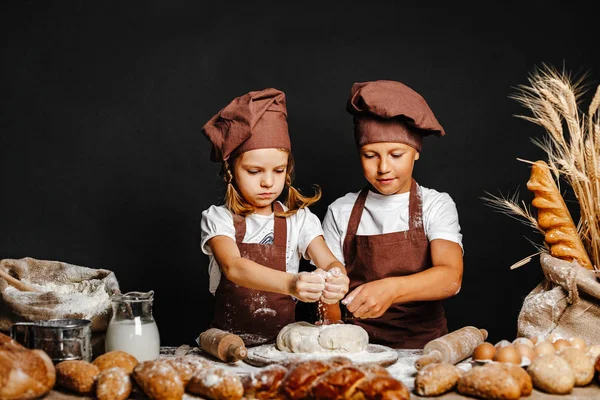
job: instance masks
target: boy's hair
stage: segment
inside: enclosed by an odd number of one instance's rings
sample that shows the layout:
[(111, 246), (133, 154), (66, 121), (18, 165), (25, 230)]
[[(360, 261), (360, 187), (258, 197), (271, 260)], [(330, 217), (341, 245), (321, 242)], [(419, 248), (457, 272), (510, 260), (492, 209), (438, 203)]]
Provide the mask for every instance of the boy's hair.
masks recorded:
[[(284, 193), (287, 188), (287, 196), (284, 203), (288, 210), (281, 213), (276, 213), (276, 216), (288, 217), (294, 214), (301, 208), (309, 207), (320, 199), (322, 194), (320, 187), (315, 184), (315, 194), (311, 197), (302, 195), (298, 190), (291, 186), (294, 175), (294, 159), (292, 154), (286, 149), (279, 149), (288, 153), (288, 162), (286, 170), (285, 185)], [(254, 212), (254, 207), (243, 198), (235, 187), (235, 175), (233, 170), (237, 157), (235, 157), (223, 162), (222, 166), (221, 175), (227, 185), (225, 196), (225, 206), (233, 213), (242, 216), (246, 216)]]

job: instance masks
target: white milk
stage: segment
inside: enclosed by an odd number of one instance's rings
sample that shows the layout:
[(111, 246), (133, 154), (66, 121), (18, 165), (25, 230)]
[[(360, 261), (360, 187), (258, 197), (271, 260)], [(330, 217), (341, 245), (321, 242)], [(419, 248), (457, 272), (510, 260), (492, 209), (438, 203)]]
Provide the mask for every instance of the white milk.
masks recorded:
[(158, 359), (160, 352), (160, 340), (158, 328), (154, 321), (148, 322), (142, 322), (137, 318), (134, 320), (112, 321), (107, 328), (105, 347), (105, 352), (116, 350), (124, 351), (136, 357), (139, 362), (150, 360)]

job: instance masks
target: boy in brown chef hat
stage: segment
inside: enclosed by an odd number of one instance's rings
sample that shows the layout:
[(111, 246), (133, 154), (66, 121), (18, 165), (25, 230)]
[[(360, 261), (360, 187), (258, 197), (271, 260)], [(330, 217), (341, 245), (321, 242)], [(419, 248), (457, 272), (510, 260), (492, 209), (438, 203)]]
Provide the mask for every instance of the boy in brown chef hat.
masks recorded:
[[(461, 234), (456, 206), (448, 194), (420, 186), (412, 177), (414, 162), (419, 159), (424, 137), (430, 135), (442, 136), (446, 133), (421, 95), (400, 82), (382, 80), (353, 84), (346, 109), (354, 116), (354, 132), (364, 175), (369, 184), (360, 192), (350, 193), (332, 202), (323, 221), (325, 240), (336, 257), (344, 263), (350, 280), (350, 292), (342, 302), (346, 307), (345, 314), (354, 314), (350, 321), (366, 329), (372, 342), (398, 348), (421, 348), (429, 341), (447, 333), (447, 324), (441, 301), (458, 293), (461, 285), (463, 269)], [(330, 307), (328, 313), (332, 319), (340, 311)]]
[[(203, 252), (209, 256), (210, 291), (215, 295), (214, 319), (210, 326), (233, 332), (241, 336), (247, 347), (273, 341), (282, 327), (295, 321), (295, 299), (311, 303), (320, 300), (328, 304), (337, 303), (348, 291), (348, 279), (343, 266), (333, 255), (325, 243), (320, 221), (307, 207), (319, 199), (320, 192), (313, 197), (305, 197), (292, 187), (293, 160), (287, 122), (286, 94), (279, 90), (270, 88), (263, 90), (250, 92), (233, 100), (204, 125), (203, 132), (212, 144), (211, 161), (222, 162), (222, 171), (227, 187), (224, 205), (213, 205), (202, 213), (201, 230), (201, 244)], [(299, 272), (300, 256), (310, 260), (317, 266), (317, 273)], [(285, 192), (284, 204), (276, 200)]]

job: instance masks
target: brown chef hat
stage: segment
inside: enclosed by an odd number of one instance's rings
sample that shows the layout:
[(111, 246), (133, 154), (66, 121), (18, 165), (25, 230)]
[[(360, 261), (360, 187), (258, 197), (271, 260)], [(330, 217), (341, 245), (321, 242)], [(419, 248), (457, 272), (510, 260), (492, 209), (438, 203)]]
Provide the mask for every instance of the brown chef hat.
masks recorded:
[(236, 98), (214, 116), (203, 126), (202, 131), (212, 144), (211, 160), (218, 162), (227, 160), (232, 156), (251, 150), (265, 148), (280, 148), (291, 150), (291, 145), (288, 131), (286, 102), (285, 95), (282, 91), (272, 88), (259, 91), (253, 91)]
[(423, 136), (434, 134), (441, 136), (445, 135), (445, 131), (439, 123), (423, 97), (407, 86), (397, 81), (378, 80), (370, 82), (354, 83), (347, 105), (347, 109), (354, 117), (354, 127), (356, 143), (359, 147), (369, 143), (386, 142), (393, 142), (404, 143), (421, 152)]

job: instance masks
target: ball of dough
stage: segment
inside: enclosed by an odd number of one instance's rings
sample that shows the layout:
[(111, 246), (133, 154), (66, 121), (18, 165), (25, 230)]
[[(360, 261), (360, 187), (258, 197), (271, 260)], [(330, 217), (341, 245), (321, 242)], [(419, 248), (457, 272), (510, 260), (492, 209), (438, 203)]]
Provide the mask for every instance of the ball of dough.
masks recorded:
[(281, 351), (296, 353), (319, 353), (336, 351), (352, 353), (365, 350), (368, 344), (368, 334), (362, 327), (355, 325), (337, 324), (318, 326), (304, 321), (300, 321), (288, 325), (283, 328), (278, 335), (277, 340), (277, 348)]

